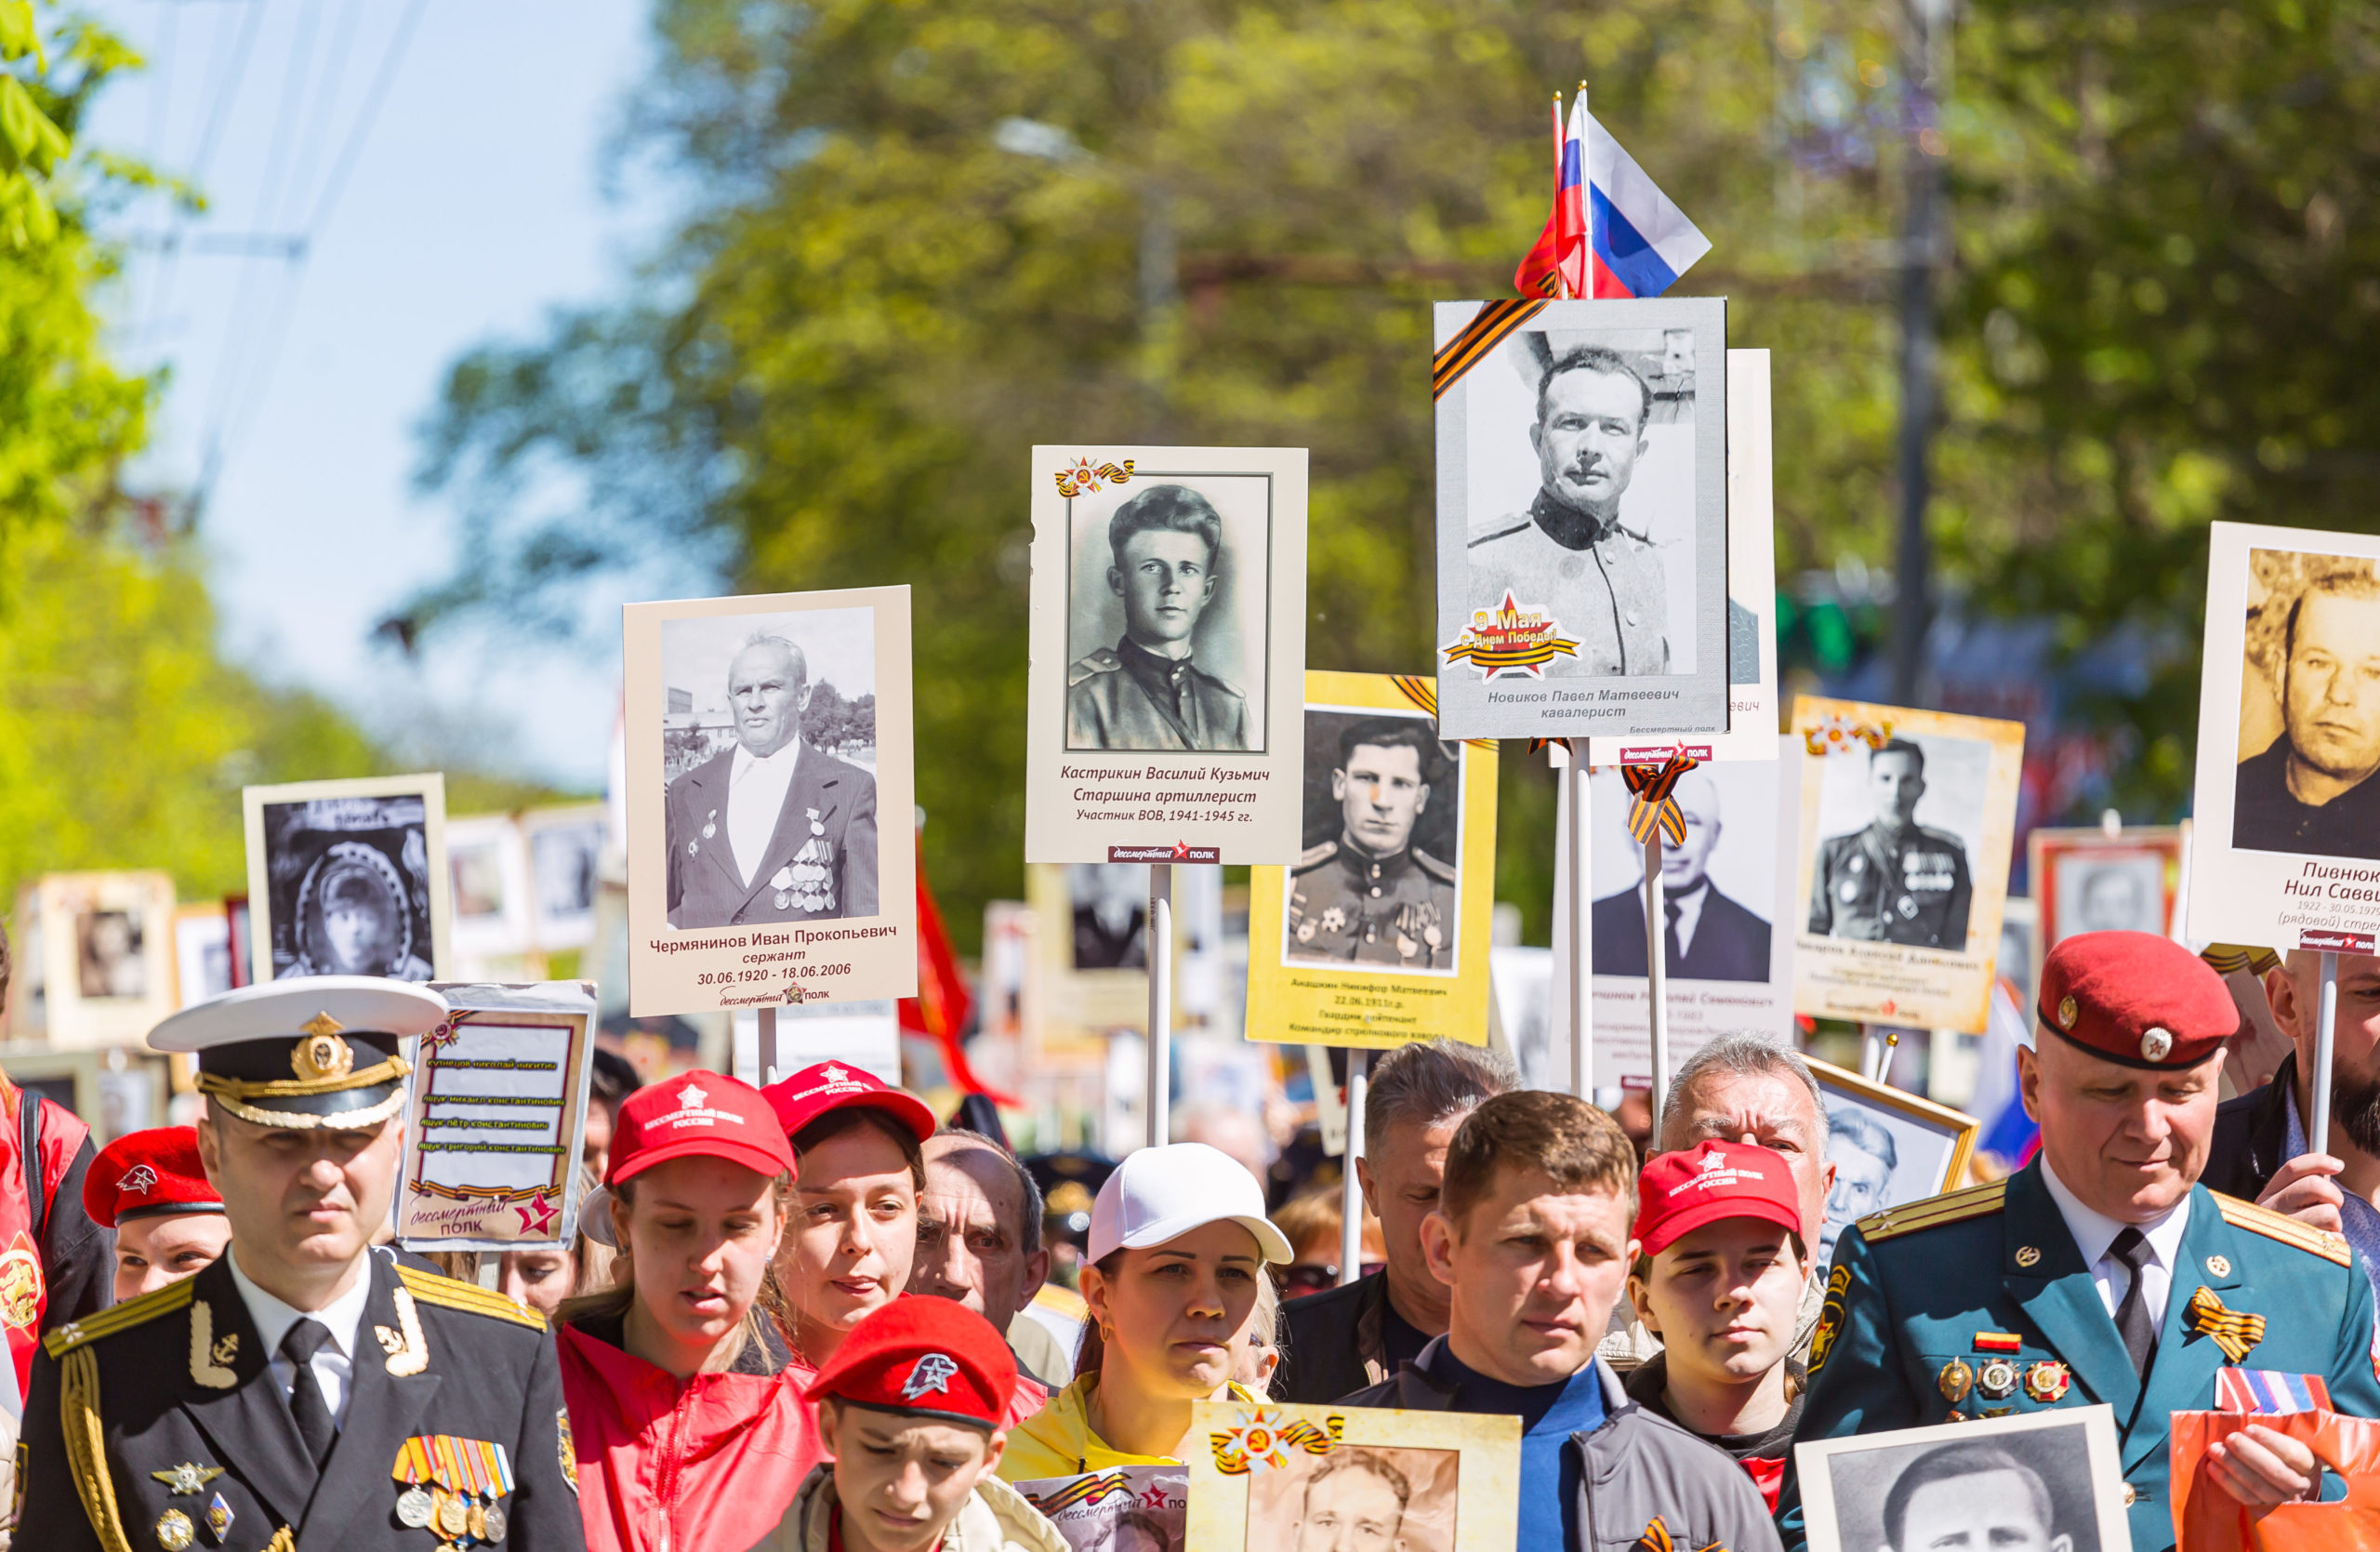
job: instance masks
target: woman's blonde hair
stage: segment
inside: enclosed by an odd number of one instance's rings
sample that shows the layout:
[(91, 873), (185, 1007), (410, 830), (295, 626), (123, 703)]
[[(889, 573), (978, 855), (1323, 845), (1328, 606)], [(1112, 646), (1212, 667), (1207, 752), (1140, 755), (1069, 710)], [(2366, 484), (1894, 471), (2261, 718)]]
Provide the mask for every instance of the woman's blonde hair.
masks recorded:
[[(617, 1251), (607, 1253), (609, 1283), (599, 1291), (576, 1293), (559, 1306), (554, 1319), (557, 1324), (577, 1324), (587, 1318), (625, 1321), (637, 1298), (630, 1236), (619, 1231)], [(787, 1301), (774, 1269), (775, 1246), (773, 1242), (755, 1300), (728, 1339), (724, 1358), (731, 1366), (753, 1342), (764, 1345), (763, 1320), (784, 1327), (790, 1320)], [(790, 1174), (779, 1174), (772, 1183), (771, 1198), (779, 1220), (779, 1239), (792, 1201), (793, 1183)], [(612, 1196), (623, 1211), (632, 1209), (638, 1181), (632, 1177), (611, 1187)]]

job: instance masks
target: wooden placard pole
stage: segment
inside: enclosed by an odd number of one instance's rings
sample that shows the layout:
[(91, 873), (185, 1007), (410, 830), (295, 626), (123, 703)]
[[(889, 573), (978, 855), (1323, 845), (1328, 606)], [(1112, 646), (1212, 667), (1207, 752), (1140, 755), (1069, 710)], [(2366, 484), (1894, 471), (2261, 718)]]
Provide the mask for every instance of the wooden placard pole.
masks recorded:
[(1170, 864), (1150, 865), (1148, 906), (1145, 920), (1148, 997), (1146, 1053), (1148, 1139), (1150, 1146), (1161, 1146), (1169, 1140), (1169, 1112), (1170, 1080), (1170, 1019), (1172, 942)]
[(1363, 1212), (1364, 1206), (1355, 1163), (1363, 1155), (1362, 1118), (1368, 1099), (1368, 1050), (1356, 1047), (1348, 1052), (1346, 1094), (1347, 1127), (1343, 1151), (1342, 1223), (1338, 1283), (1343, 1286), (1360, 1276)]
[(2329, 1153), (2328, 1138), (2334, 1064), (2334, 1029), (2337, 1000), (2337, 952), (2321, 950), (2319, 966), (2318, 1025), (2314, 1068), (2309, 1079), (2310, 1109), (2306, 1134), (2309, 1152)]

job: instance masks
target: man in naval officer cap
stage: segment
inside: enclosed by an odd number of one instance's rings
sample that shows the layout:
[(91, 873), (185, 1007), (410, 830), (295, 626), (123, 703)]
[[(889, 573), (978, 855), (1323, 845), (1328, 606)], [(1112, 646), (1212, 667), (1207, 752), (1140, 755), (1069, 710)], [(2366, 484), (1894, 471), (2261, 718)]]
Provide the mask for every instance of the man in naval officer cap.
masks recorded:
[(388, 1214), (399, 1164), (407, 1063), (399, 1042), (435, 1029), (448, 1013), (442, 997), (421, 986), (374, 977), (308, 977), (235, 990), (173, 1015), (151, 1033), (156, 1050), (198, 1054), (199, 1156), (233, 1230), (229, 1253), (193, 1277), (52, 1331), (37, 1361), (25, 1419), (18, 1545), (51, 1552), (202, 1547), (235, 1552), (505, 1547), (532, 1552), (585, 1547), (555, 1356), (541, 1317), (499, 1295), (403, 1264), (370, 1241)]
[[(2241, 1019), (2222, 977), (2181, 945), (2145, 932), (2096, 932), (2065, 938), (2043, 964), (2033, 1047), (2019, 1052), (2020, 1094), (2043, 1137), (2039, 1156), (2009, 1178), (1872, 1214), (1838, 1240), (1807, 1367), (1809, 1381), (1797, 1442), (2103, 1402), (2114, 1410), (2132, 1546), (2160, 1552), (2175, 1544), (2168, 1482), (2171, 1413), (2214, 1408), (2215, 1375), (2226, 1365), (2322, 1376), (2338, 1413), (2380, 1418), (2373, 1290), (2344, 1239), (2196, 1184), (2208, 1156), (2225, 1044)], [(2340, 1495), (2341, 1486), (2303, 1444), (2254, 1425), (2209, 1451), (2211, 1482), (2247, 1506)], [(1778, 1517), (1787, 1547), (1805, 1545), (1799, 1483), (1789, 1466)]]

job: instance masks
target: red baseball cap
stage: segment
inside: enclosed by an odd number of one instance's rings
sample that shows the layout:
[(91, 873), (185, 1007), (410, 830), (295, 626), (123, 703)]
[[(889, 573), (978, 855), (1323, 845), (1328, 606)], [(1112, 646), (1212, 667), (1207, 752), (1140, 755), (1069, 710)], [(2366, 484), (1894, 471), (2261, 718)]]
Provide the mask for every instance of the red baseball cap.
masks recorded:
[(86, 1173), (82, 1199), (88, 1216), (101, 1227), (113, 1227), (123, 1221), (166, 1214), (223, 1212), (222, 1200), (203, 1173), (194, 1127), (178, 1126), (137, 1131), (117, 1138), (99, 1153)]
[(1790, 1166), (1781, 1155), (1765, 1147), (1712, 1138), (1689, 1150), (1658, 1154), (1646, 1164), (1639, 1180), (1639, 1210), (1633, 1234), (1645, 1256), (1655, 1256), (1687, 1234), (1710, 1224), (1732, 1218), (1749, 1218), (1777, 1225), (1799, 1235), (1803, 1228), (1798, 1195)]
[(2040, 1021), (2069, 1041), (2120, 1066), (2154, 1070), (2183, 1070), (2207, 1059), (2241, 1028), (2241, 1015), (2221, 975), (2185, 947), (2152, 933), (2105, 931), (2074, 935), (2058, 942), (2043, 962), (2037, 1009)]
[(902, 1089), (887, 1085), (866, 1069), (848, 1063), (827, 1062), (807, 1067), (761, 1090), (787, 1138), (832, 1110), (854, 1107), (878, 1108), (887, 1112), (922, 1142), (933, 1136), (939, 1124), (932, 1109), (920, 1099)]
[(897, 1298), (862, 1319), (806, 1389), (810, 1401), (833, 1397), (871, 1409), (995, 1429), (1002, 1426), (1016, 1386), (1015, 1360), (1003, 1338), (985, 1319), (954, 1301), (928, 1295)]
[(605, 1184), (609, 1187), (668, 1160), (692, 1156), (718, 1157), (772, 1177), (796, 1170), (792, 1150), (766, 1098), (752, 1087), (726, 1075), (698, 1070), (644, 1087), (622, 1102), (616, 1117)]

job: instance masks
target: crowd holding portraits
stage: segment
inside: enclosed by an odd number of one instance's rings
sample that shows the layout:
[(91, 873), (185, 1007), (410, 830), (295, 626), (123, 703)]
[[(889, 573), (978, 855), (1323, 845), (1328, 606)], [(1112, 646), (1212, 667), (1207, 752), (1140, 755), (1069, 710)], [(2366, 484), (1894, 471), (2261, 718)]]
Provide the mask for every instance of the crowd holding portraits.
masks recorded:
[(2125, 1532), (2122, 1485), (2108, 1409), (2092, 1408), (1908, 1430), (1801, 1446), (1804, 1479), (1810, 1481), (1809, 1552), (1912, 1552), (1950, 1546), (2025, 1549), (2029, 1552), (2109, 1552), (2133, 1545)]

